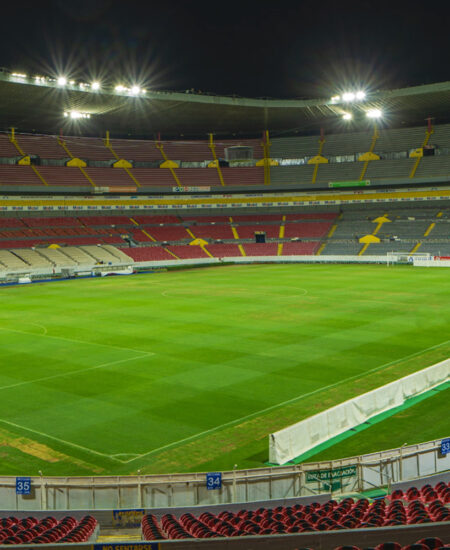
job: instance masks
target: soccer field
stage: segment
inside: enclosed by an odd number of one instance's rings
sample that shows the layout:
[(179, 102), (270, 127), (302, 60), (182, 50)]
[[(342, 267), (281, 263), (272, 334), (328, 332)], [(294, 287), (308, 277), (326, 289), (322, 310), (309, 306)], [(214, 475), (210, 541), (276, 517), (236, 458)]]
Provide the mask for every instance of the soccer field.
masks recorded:
[[(151, 473), (255, 467), (262, 466), (268, 457), (268, 434), (337, 403), (450, 357), (450, 290), (448, 270), (404, 267), (299, 264), (229, 266), (120, 277), (1, 287), (0, 336), (0, 474), (36, 474), (38, 470), (50, 475)], [(445, 412), (435, 423), (433, 437), (449, 435)], [(391, 433), (389, 448), (404, 443), (402, 433)], [(413, 421), (420, 440), (420, 427)]]

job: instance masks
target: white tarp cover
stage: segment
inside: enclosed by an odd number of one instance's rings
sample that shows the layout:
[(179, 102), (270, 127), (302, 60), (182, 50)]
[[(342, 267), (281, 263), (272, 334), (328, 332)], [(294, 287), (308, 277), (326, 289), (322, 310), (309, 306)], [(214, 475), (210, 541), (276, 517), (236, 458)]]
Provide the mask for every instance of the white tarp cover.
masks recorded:
[(363, 394), (274, 433), (269, 435), (269, 459), (272, 464), (283, 464), (304, 453), (322, 443), (364, 422), (372, 417), (401, 405), (407, 400), (449, 380), (450, 376), (450, 358), (437, 364)]

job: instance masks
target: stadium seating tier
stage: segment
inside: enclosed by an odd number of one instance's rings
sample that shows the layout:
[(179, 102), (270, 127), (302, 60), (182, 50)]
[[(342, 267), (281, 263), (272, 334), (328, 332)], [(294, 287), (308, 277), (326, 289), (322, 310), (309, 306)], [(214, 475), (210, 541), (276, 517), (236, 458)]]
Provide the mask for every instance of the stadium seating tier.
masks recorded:
[[(317, 502), (272, 508), (261, 507), (255, 510), (243, 509), (237, 512), (224, 510), (216, 513), (206, 511), (197, 517), (188, 512), (178, 517), (170, 512), (158, 518), (152, 514), (148, 514), (142, 519), (142, 536), (147, 540), (226, 537), (281, 534), (397, 526), (450, 521), (450, 509), (446, 506), (450, 501), (450, 483), (440, 482), (436, 486), (426, 485), (420, 489), (412, 487), (405, 491), (395, 491), (385, 500), (375, 500), (371, 502), (365, 497), (355, 501), (351, 496), (340, 501), (330, 500), (322, 504)], [(436, 548), (435, 544), (442, 544), (441, 540), (433, 542), (431, 548)], [(395, 550), (382, 547), (380, 550)]]

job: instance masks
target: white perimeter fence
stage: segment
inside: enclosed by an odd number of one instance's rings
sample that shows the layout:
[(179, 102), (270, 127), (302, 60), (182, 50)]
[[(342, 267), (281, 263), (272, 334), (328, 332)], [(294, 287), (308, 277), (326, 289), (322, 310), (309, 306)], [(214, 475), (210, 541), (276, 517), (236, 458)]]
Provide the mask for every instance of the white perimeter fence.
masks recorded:
[[(101, 272), (119, 272), (126, 275), (130, 267), (151, 269), (168, 267), (210, 265), (219, 265), (225, 263), (245, 264), (254, 263), (306, 263), (310, 264), (315, 263), (319, 264), (334, 263), (375, 264), (388, 264), (397, 263), (390, 255), (374, 256), (340, 255), (325, 255), (321, 256), (307, 255), (298, 255), (294, 256), (247, 256), (216, 258), (200, 258), (176, 260), (152, 261), (124, 263), (117, 262), (113, 265), (87, 264), (69, 268), (74, 276), (101, 274)], [(51, 277), (64, 275), (64, 270), (60, 267), (50, 268), (46, 267), (18, 269), (14, 271), (0, 267), (0, 280), (16, 280), (19, 275), (23, 277), (30, 276), (36, 278)], [(424, 258), (411, 258), (411, 265), (423, 267), (450, 267), (450, 260), (440, 260), (436, 257)]]
[(344, 459), (325, 462), (222, 472), (222, 488), (214, 490), (207, 490), (205, 473), (139, 476), (57, 477), (36, 476), (31, 478), (32, 491), (29, 496), (16, 494), (16, 477), (0, 477), (0, 502), (3, 510), (65, 510), (157, 508), (192, 506), (202, 506), (238, 502), (262, 501), (314, 495), (331, 492), (334, 496), (367, 490), (450, 470), (450, 454), (440, 455), (441, 439), (420, 444)]
[[(100, 275), (107, 272), (119, 274), (129, 274), (129, 268), (158, 268), (183, 266), (218, 265), (225, 263), (245, 264), (254, 263), (306, 263), (310, 264), (315, 263), (319, 264), (334, 263), (375, 264), (388, 264), (397, 263), (388, 255), (378, 256), (332, 255), (317, 256), (309, 255), (297, 255), (295, 256), (247, 256), (216, 258), (200, 258), (177, 260), (151, 261), (125, 263), (118, 263), (110, 265), (89, 264), (70, 267), (70, 272), (75, 276)], [(63, 276), (65, 270), (60, 267), (51, 268), (47, 267), (18, 269), (14, 271), (0, 267), (0, 280), (16, 282), (18, 276), (24, 277), (41, 278), (59, 276)], [(450, 260), (444, 260), (420, 258), (415, 258), (411, 265), (425, 267), (450, 267)]]
[(448, 381), (450, 377), (450, 358), (443, 361), (351, 399), (269, 435), (269, 459), (272, 464), (284, 464), (298, 456), (342, 433), (364, 423), (368, 419), (402, 405), (408, 399), (414, 397)]

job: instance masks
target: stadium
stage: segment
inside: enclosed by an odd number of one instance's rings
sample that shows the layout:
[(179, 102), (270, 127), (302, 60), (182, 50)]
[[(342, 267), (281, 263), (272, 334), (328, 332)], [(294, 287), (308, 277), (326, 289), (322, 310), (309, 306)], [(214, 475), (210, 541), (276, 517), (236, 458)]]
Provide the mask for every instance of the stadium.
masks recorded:
[(1, 545), (94, 548), (248, 548), (311, 549), (360, 548), (428, 550), (450, 544), (450, 448), (448, 404), (450, 364), (448, 268), (450, 264), (450, 81), (371, 93), (352, 87), (328, 98), (292, 100), (234, 98), (191, 92), (164, 92), (23, 73), (3, 69), (0, 74), (0, 101), (4, 108), (0, 138), (0, 318), (2, 415), (0, 465)]

